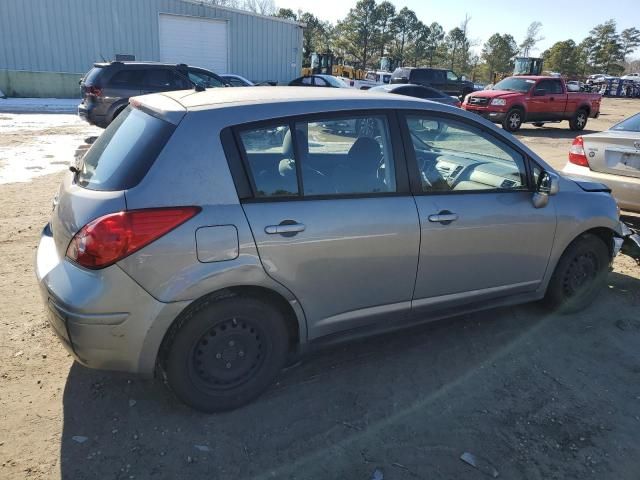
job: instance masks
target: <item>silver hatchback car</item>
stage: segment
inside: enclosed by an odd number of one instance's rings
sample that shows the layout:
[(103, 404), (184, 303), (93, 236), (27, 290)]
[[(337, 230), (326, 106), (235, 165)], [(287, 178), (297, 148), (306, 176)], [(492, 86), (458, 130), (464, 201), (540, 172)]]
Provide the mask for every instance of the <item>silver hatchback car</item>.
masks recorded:
[(66, 174), (55, 201), (50, 223), (45, 227), (37, 250), (36, 271), (51, 325), (76, 360), (89, 367), (159, 375), (182, 401), (201, 411), (232, 409), (248, 402), (266, 390), (290, 357), (317, 345), (492, 307), (544, 299), (552, 306), (572, 310), (583, 308), (593, 299), (622, 243), (616, 203), (604, 185), (564, 179), (517, 139), (477, 116), (453, 107), (406, 97), (338, 89), (266, 87), (258, 89), (218, 89), (201, 92), (183, 91), (137, 97), (100, 136), (79, 164)]

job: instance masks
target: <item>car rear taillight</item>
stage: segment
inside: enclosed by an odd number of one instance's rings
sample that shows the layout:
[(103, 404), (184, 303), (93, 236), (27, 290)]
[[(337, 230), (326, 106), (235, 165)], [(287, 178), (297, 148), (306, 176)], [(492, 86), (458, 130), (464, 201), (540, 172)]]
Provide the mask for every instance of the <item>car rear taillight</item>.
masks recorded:
[(102, 96), (102, 89), (96, 86), (86, 86), (85, 88), (85, 92), (87, 96), (91, 96), (98, 97)]
[(127, 211), (110, 214), (100, 217), (87, 224), (72, 238), (66, 253), (67, 257), (82, 266), (91, 269), (100, 269), (117, 262), (161, 237), (193, 217), (200, 211), (200, 207), (175, 207), (173, 208), (159, 208)]
[(570, 149), (569, 154), (569, 161), (574, 164), (582, 166), (589, 167), (589, 163), (585, 154), (583, 138), (581, 136), (577, 136), (574, 140)]

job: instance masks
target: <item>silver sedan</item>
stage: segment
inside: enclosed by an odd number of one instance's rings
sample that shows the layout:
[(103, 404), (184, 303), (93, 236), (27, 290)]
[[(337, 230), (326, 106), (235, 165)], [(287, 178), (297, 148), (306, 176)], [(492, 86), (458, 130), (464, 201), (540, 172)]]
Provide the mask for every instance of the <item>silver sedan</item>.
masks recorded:
[(612, 191), (621, 208), (629, 211), (640, 212), (640, 112), (605, 131), (576, 137), (570, 150), (568, 162), (562, 171), (572, 177), (601, 182), (608, 186)]

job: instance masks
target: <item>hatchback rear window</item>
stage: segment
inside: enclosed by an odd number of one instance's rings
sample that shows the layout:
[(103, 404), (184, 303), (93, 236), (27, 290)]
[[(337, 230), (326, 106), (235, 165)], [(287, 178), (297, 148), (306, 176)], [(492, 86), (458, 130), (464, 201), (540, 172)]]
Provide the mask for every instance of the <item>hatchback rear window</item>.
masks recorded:
[(113, 121), (94, 143), (85, 156), (77, 174), (76, 183), (81, 186), (93, 190), (110, 191), (123, 190), (134, 187), (141, 181), (165, 145), (175, 129), (174, 125), (129, 106)]
[(95, 84), (95, 82), (98, 76), (102, 71), (103, 69), (100, 67), (94, 67), (87, 73), (83, 79), (83, 83), (86, 85), (91, 85)]

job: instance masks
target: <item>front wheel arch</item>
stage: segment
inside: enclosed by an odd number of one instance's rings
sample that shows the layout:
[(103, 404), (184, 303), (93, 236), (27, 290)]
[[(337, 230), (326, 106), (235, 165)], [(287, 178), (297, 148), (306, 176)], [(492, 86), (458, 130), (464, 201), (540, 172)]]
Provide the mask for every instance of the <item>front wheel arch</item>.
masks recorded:
[(580, 311), (589, 306), (597, 295), (601, 292), (606, 281), (606, 276), (610, 267), (613, 253), (613, 233), (607, 229), (595, 228), (582, 233), (575, 238), (567, 245), (554, 266), (545, 290), (544, 301), (546, 307), (565, 313), (572, 313)]

